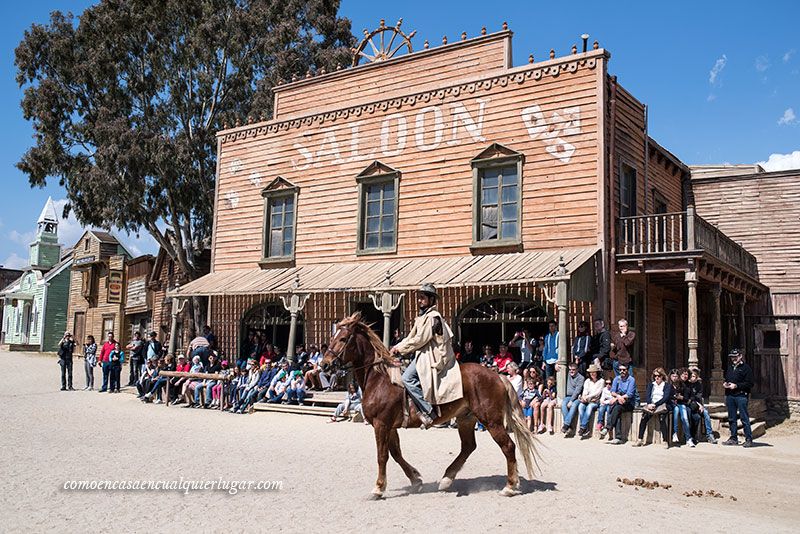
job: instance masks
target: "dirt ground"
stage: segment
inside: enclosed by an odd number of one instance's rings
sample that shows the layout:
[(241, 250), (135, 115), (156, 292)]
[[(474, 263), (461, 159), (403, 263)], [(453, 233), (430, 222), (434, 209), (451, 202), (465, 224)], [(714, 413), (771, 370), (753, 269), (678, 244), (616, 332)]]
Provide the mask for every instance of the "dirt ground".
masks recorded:
[[(390, 459), (387, 498), (377, 502), (366, 501), (375, 477), (375, 448), (370, 426), (352, 423), (326, 424), (325, 418), (265, 413), (242, 416), (225, 413), (141, 404), (133, 395), (59, 390), (59, 367), (53, 357), (0, 353), (4, 372), (0, 374), (0, 389), (3, 407), (0, 440), (0, 518), (3, 532), (84, 531), (295, 531), (311, 529), (338, 532), (358, 530), (475, 532), (513, 528), (553, 532), (584, 530), (609, 532), (675, 529), (692, 532), (796, 532), (799, 515), (797, 476), (800, 471), (800, 437), (796, 433), (768, 432), (752, 450), (700, 444), (696, 449), (614, 446), (593, 439), (584, 442), (555, 435), (540, 438), (540, 472), (534, 481), (522, 481), (523, 496), (501, 498), (505, 467), (502, 454), (487, 433), (478, 433), (478, 447), (449, 492), (437, 492), (437, 480), (459, 449), (455, 430), (441, 429), (400, 431), (404, 456), (422, 472), (425, 484), (420, 494), (408, 495), (409, 484), (398, 467)], [(67, 491), (64, 482), (75, 480), (181, 480), (253, 480), (282, 481), (282, 490), (242, 491), (234, 495), (221, 491)], [(617, 477), (671, 484), (671, 489), (648, 489), (617, 483)], [(84, 387), (82, 360), (75, 360), (75, 388)], [(684, 495), (701, 489), (703, 497)]]

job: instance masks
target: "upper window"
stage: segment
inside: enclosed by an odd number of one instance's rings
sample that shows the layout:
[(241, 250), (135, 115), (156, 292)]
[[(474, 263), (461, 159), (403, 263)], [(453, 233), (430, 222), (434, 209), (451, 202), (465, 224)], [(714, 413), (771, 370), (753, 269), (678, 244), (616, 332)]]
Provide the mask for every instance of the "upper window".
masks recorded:
[(296, 212), (298, 188), (279, 176), (262, 191), (265, 202), (263, 245), (263, 261), (290, 261), (294, 259)]
[(483, 246), (517, 244), (521, 243), (521, 185), (523, 158), (521, 154), (498, 144), (493, 144), (472, 160), (474, 184), (474, 197), (473, 246)]
[(620, 217), (628, 217), (637, 215), (636, 196), (636, 178), (637, 176), (636, 169), (623, 162), (620, 167), (620, 177), (619, 181), (620, 185), (619, 197), (620, 209)]
[(397, 244), (398, 194), (400, 172), (376, 161), (369, 166), (357, 176), (359, 192), (358, 235), (358, 246), (357, 250), (359, 254), (384, 253), (396, 253)]

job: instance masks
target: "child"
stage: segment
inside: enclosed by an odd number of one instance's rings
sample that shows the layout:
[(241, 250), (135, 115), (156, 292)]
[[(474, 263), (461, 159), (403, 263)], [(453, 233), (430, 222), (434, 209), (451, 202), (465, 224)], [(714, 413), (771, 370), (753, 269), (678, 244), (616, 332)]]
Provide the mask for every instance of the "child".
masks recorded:
[(224, 377), (212, 386), (211, 396), (212, 398), (210, 407), (219, 407), (220, 403), (223, 398), (222, 391), (223, 393), (223, 385), (227, 380), (227, 378), (230, 374), (229, 365), (227, 360), (223, 360), (221, 364), (221, 370), (219, 374)]
[(539, 433), (544, 432), (544, 427), (542, 423), (546, 424), (547, 432), (552, 435), (554, 433), (553, 426), (555, 408), (559, 403), (557, 398), (556, 381), (554, 376), (547, 376), (546, 387), (543, 388), (542, 393), (543, 400), (541, 406), (542, 416), (543, 422), (540, 422), (539, 429)]
[(520, 400), (528, 429), (534, 432), (538, 424), (539, 414), (539, 409), (541, 402), (541, 395), (535, 378), (529, 376), (525, 383), (525, 387), (522, 392)]
[(612, 381), (610, 380), (606, 382), (600, 398), (598, 412), (597, 410), (596, 428), (599, 433), (605, 427), (605, 423), (607, 412), (610, 408), (610, 406), (614, 399), (611, 394)]
[(351, 410), (355, 412), (361, 412), (361, 397), (360, 392), (354, 383), (350, 383), (348, 387), (348, 393), (344, 402), (337, 405), (334, 413), (331, 417), (329, 422), (334, 423), (338, 422), (339, 418), (348, 416)]
[(121, 350), (119, 341), (114, 343), (114, 348), (109, 355), (109, 360), (111, 363), (111, 382), (109, 390), (109, 393), (120, 391), (120, 383), (121, 371), (124, 360), (124, 352)]

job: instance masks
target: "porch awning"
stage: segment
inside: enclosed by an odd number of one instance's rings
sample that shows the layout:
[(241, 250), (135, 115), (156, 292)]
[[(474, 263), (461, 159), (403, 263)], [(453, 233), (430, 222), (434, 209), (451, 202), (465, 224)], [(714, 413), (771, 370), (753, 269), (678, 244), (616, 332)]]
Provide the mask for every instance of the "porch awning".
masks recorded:
[[(385, 260), (327, 264), (315, 264), (273, 269), (238, 269), (213, 272), (170, 292), (168, 296), (214, 296), (283, 293), (293, 290), (304, 293), (312, 293), (393, 289), (399, 290), (416, 289), (424, 282), (433, 283), (437, 288), (518, 283), (547, 282), (558, 280), (556, 272), (562, 257), (569, 275), (588, 269), (579, 269), (589, 262), (594, 257), (598, 248), (575, 248), (567, 249), (488, 255)], [(387, 284), (387, 270), (390, 275), (391, 284)], [(297, 278), (300, 286), (293, 287)]]

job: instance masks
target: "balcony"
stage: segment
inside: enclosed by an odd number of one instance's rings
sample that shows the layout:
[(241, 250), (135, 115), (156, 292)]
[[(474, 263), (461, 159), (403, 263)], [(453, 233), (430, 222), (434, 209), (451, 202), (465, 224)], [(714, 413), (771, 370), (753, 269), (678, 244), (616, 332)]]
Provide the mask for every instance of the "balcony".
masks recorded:
[(757, 262), (754, 256), (711, 224), (695, 213), (693, 205), (685, 212), (668, 213), (618, 218), (618, 225), (616, 257), (621, 262), (655, 260), (684, 259), (706, 259), (725, 268), (733, 268), (754, 281), (758, 280)]

